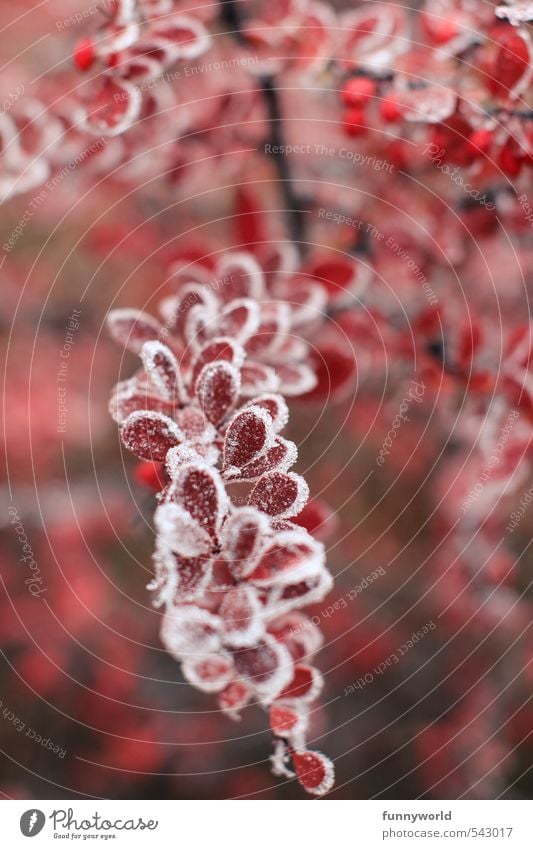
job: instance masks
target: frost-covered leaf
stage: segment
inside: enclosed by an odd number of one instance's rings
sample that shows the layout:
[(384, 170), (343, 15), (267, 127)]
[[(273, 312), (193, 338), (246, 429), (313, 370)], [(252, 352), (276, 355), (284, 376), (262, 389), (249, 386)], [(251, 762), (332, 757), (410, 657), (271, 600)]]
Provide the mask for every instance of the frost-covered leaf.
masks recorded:
[(158, 321), (148, 314), (134, 309), (117, 309), (109, 312), (107, 319), (107, 324), (110, 334), (114, 340), (134, 353), (140, 354), (144, 343), (158, 338), (161, 330), (161, 326)]
[(248, 703), (252, 695), (252, 691), (249, 685), (243, 681), (239, 680), (234, 680), (218, 695), (218, 704), (221, 710), (233, 719), (237, 720), (240, 719), (240, 712), (244, 706)]
[(323, 678), (316, 668), (305, 664), (296, 664), (294, 668), (293, 678), (289, 685), (280, 693), (279, 700), (302, 702), (308, 703), (316, 699), (323, 687)]
[(189, 445), (180, 445), (169, 450), (166, 457), (166, 467), (170, 477), (174, 482), (177, 477), (179, 469), (185, 464), (198, 463), (202, 463), (202, 457), (196, 450)]
[(237, 298), (250, 298), (258, 302), (264, 294), (264, 282), (263, 273), (258, 263), (251, 254), (243, 252), (226, 253), (217, 266), (217, 292), (228, 301)]
[(229, 503), (228, 497), (218, 472), (214, 469), (206, 465), (198, 463), (190, 463), (178, 467), (172, 488), (172, 498), (185, 509), (201, 527), (207, 530), (212, 536), (217, 534), (228, 509)]
[(195, 282), (188, 282), (180, 287), (179, 293), (163, 300), (160, 305), (160, 311), (164, 320), (165, 328), (172, 332), (176, 331), (180, 335), (185, 336), (186, 319), (188, 313), (191, 308), (198, 305), (202, 306), (211, 314), (216, 314), (218, 306), (217, 298), (206, 285)]
[(292, 758), (298, 781), (307, 792), (313, 795), (319, 796), (323, 795), (331, 790), (334, 784), (335, 776), (333, 762), (321, 753), (314, 751), (301, 751), (293, 753)]
[(196, 382), (196, 394), (201, 408), (208, 421), (216, 426), (222, 422), (234, 407), (238, 399), (240, 386), (240, 377), (238, 369), (231, 363), (222, 361), (208, 364), (202, 370)]
[(166, 40), (172, 43), (176, 52), (176, 58), (183, 59), (193, 59), (203, 54), (209, 47), (211, 43), (210, 35), (204, 26), (197, 18), (183, 14), (170, 14), (158, 19), (151, 27), (150, 33), (152, 37)]
[(160, 504), (155, 513), (154, 518), (157, 531), (165, 540), (165, 544), (169, 545), (175, 552), (184, 557), (195, 557), (207, 554), (211, 548), (211, 539), (207, 531), (198, 524), (185, 509), (178, 504), (171, 502)]
[(279, 737), (290, 739), (296, 735), (300, 735), (306, 730), (306, 716), (291, 706), (276, 702), (270, 707), (269, 714), (269, 718), (270, 724), (273, 734)]
[(305, 279), (299, 279), (297, 278), (290, 281), (290, 288), (287, 287), (286, 297), (289, 302), (291, 310), (291, 326), (293, 329), (318, 320), (324, 318), (326, 312), (328, 299), (326, 289), (316, 282)]
[(241, 647), (254, 645), (263, 635), (264, 629), (262, 618), (262, 606), (257, 596), (257, 592), (251, 587), (243, 585), (236, 587), (225, 594), (218, 613), (222, 620), (225, 631), (225, 643), (234, 647)]
[(276, 371), (279, 381), (279, 390), (284, 396), (293, 397), (309, 392), (314, 389), (317, 383), (316, 375), (308, 365), (301, 363), (289, 363), (291, 364), (276, 365)]
[(292, 610), (269, 622), (268, 630), (277, 640), (283, 642), (296, 662), (311, 658), (321, 647), (323, 643), (323, 637), (320, 630), (311, 619), (299, 610)]
[(261, 701), (269, 704), (289, 682), (292, 677), (292, 661), (289, 654), (283, 646), (267, 636), (255, 646), (238, 649), (233, 652), (235, 666), (239, 675), (249, 681), (253, 686)]
[(279, 379), (273, 367), (247, 359), (244, 363), (241, 370), (241, 394), (246, 397), (256, 397), (259, 393), (270, 392), (275, 392), (279, 387)]
[(260, 322), (256, 334), (246, 343), (246, 351), (254, 358), (274, 354), (283, 345), (290, 330), (290, 309), (287, 303), (281, 302), (272, 302), (262, 305)]
[(189, 355), (203, 346), (210, 334), (208, 328), (212, 318), (210, 311), (200, 303), (191, 307), (186, 314), (184, 318), (184, 327), (183, 334), (186, 345), (186, 353)]
[(262, 455), (273, 445), (275, 437), (271, 418), (264, 408), (252, 406), (235, 414), (228, 427), (226, 433), (224, 445), (223, 470), (227, 471), (234, 468), (240, 469), (247, 464), (257, 459)]
[(164, 344), (156, 340), (147, 342), (143, 345), (141, 356), (146, 373), (151, 383), (163, 396), (171, 400), (175, 398), (177, 403), (182, 404), (188, 400), (177, 360), (171, 350)]
[(273, 428), (276, 433), (280, 432), (287, 424), (289, 417), (289, 413), (287, 405), (283, 397), (279, 394), (274, 394), (266, 393), (258, 396), (250, 403), (256, 406), (260, 406), (267, 410), (272, 420), (272, 424)]
[(169, 608), (164, 616), (161, 633), (162, 642), (170, 653), (179, 660), (184, 656), (188, 654), (200, 653), (217, 651), (220, 646), (220, 630), (221, 622), (219, 617), (198, 606), (186, 604)]
[(174, 552), (164, 537), (160, 536), (157, 540), (156, 550), (154, 554), (154, 562), (159, 570), (164, 569), (167, 573), (171, 572), (175, 578), (172, 582), (173, 593), (170, 600), (173, 604), (178, 605), (188, 601), (192, 601), (199, 597), (205, 590), (210, 580), (212, 569), (212, 561), (206, 557), (183, 557)]
[(276, 437), (274, 444), (267, 452), (258, 459), (246, 465), (240, 469), (234, 467), (227, 470), (224, 474), (224, 479), (229, 482), (244, 481), (254, 481), (258, 479), (267, 472), (274, 470), (285, 471), (291, 467), (296, 462), (297, 456), (297, 450), (296, 446), (293, 442), (286, 440), (281, 437)]
[(242, 342), (247, 340), (259, 328), (260, 314), (259, 307), (256, 301), (246, 298), (240, 298), (232, 301), (225, 307), (217, 318), (217, 329), (218, 335), (228, 336)]
[(120, 425), (131, 413), (141, 410), (145, 410), (161, 412), (168, 416), (172, 415), (174, 408), (173, 404), (168, 400), (155, 393), (154, 389), (136, 378), (119, 382), (113, 389), (109, 405), (109, 411), (112, 418)]
[(317, 568), (314, 572), (310, 567), (308, 576), (303, 578), (299, 577), (293, 581), (289, 572), (287, 576), (287, 583), (283, 585), (274, 584), (268, 604), (270, 609), (278, 615), (282, 613), (293, 609), (307, 606), (323, 600), (330, 591), (333, 583), (332, 578), (328, 570), (324, 568)]
[(121, 429), (121, 438), (125, 446), (140, 459), (163, 462), (168, 451), (179, 444), (183, 439), (183, 435), (174, 421), (162, 413), (142, 410), (130, 414), (124, 422)]
[(323, 547), (304, 532), (289, 530), (278, 533), (273, 540), (263, 551), (253, 572), (248, 576), (248, 580), (258, 586), (267, 587), (276, 585), (280, 587), (312, 579), (321, 572), (324, 560)]
[(301, 476), (291, 472), (287, 473), (276, 471), (272, 471), (265, 474), (259, 479), (249, 497), (249, 504), (273, 517), (282, 518), (290, 518), (297, 515), (303, 508), (309, 496), (309, 489), (307, 483)]
[(216, 693), (222, 691), (231, 681), (234, 675), (234, 666), (231, 656), (220, 653), (187, 657), (183, 660), (182, 667), (183, 674), (187, 681), (201, 691), (209, 693)]
[(260, 550), (270, 531), (269, 523), (266, 516), (253, 508), (249, 507), (235, 509), (233, 514), (229, 516), (224, 525), (221, 535), (221, 543), (223, 554), (232, 575), (239, 580), (245, 577), (253, 569)]
[(206, 343), (199, 351), (194, 361), (192, 371), (192, 383), (194, 384), (204, 367), (210, 363), (223, 361), (232, 363), (238, 368), (242, 364), (244, 357), (244, 351), (238, 343), (227, 337), (217, 337)]
[(84, 127), (91, 133), (103, 136), (115, 136), (124, 132), (132, 126), (140, 115), (142, 100), (141, 92), (137, 86), (125, 80), (108, 76), (100, 83), (96, 85), (85, 105)]

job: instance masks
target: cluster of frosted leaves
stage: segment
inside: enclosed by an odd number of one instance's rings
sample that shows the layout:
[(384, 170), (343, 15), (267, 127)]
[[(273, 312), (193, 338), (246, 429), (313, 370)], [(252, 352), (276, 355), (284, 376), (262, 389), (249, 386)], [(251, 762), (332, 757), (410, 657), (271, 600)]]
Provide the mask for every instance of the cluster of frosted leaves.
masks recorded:
[(532, 39), (527, 24), (532, 18), (533, 3), (521, 0), (496, 7), (459, 0), (439, 0), (423, 4), (414, 17), (401, 7), (378, 3), (341, 13), (339, 19), (343, 32), (337, 55), (339, 64), (346, 73), (364, 76), (374, 82), (376, 88), (366, 100), (347, 94), (347, 103), (355, 108), (346, 122), (373, 127), (384, 121), (390, 132), (401, 128), (401, 136), (412, 131), (414, 140), (420, 137), (417, 124), (426, 124), (433, 133), (428, 140), (446, 150), (450, 161), (469, 164), (488, 151), (499, 154), (504, 172), (531, 162), (532, 145), (529, 95), (533, 73)]
[(99, 69), (94, 83), (84, 95), (82, 120), (86, 129), (96, 135), (113, 136), (124, 132), (141, 117), (143, 94), (149, 84), (178, 62), (192, 60), (206, 52), (212, 42), (204, 23), (193, 13), (183, 13), (173, 0), (115, 0), (103, 25), (95, 38), (87, 38), (78, 43), (75, 53), (75, 60), (80, 70)]
[(499, 18), (508, 20), (512, 24), (516, 26), (522, 23), (528, 23), (533, 22), (533, 2), (530, 0), (506, 0), (505, 5), (497, 6), (496, 13)]
[(182, 282), (177, 294), (161, 303), (162, 322), (141, 311), (117, 310), (109, 314), (109, 327), (114, 338), (141, 357), (142, 369), (132, 378), (116, 385), (111, 402), (111, 413), (119, 424), (123, 444), (142, 460), (163, 463), (165, 485), (159, 495), (156, 516), (155, 577), (150, 587), (155, 593), (155, 605), (163, 608), (162, 643), (181, 664), (184, 676), (197, 689), (216, 694), (220, 709), (235, 719), (249, 701), (266, 707), (275, 739), (274, 773), (297, 777), (306, 790), (320, 796), (333, 785), (333, 766), (323, 754), (308, 750), (305, 742), (311, 702), (319, 695), (323, 679), (310, 662), (321, 644), (321, 634), (301, 608), (323, 599), (332, 586), (322, 545), (293, 520), (308, 502), (308, 488), (304, 478), (290, 470), (297, 458), (296, 445), (280, 435), (289, 417), (284, 395), (295, 395), (313, 389), (315, 378), (305, 359), (307, 347), (299, 336), (316, 308), (318, 296), (309, 285), (308, 302), (291, 305), (272, 298), (259, 265), (247, 254), (226, 254), (216, 272), (217, 287), (199, 279)]
[[(0, 115), (0, 143), (4, 155), (0, 175), (0, 202), (43, 184), (51, 173), (66, 165), (71, 170), (79, 164), (98, 173), (109, 173), (120, 164), (140, 156), (158, 139), (160, 153), (164, 142), (171, 145), (181, 130), (181, 118), (172, 107), (176, 104), (175, 85), (154, 84), (159, 78), (172, 80), (172, 68), (180, 63), (193, 61), (208, 50), (212, 42), (208, 29), (204, 7), (193, 8), (176, 0), (110, 0), (97, 18), (104, 23), (94, 35), (82, 38), (74, 47), (73, 65), (86, 75), (69, 77), (64, 73), (47, 76), (42, 85), (43, 95), (19, 100), (9, 112)], [(132, 176), (139, 175), (145, 165), (142, 156)]]
[(331, 60), (335, 49), (337, 18), (330, 5), (314, 0), (277, 0), (267, 3), (260, 1), (242, 5), (243, 20), (241, 36), (253, 51), (258, 60), (254, 72), (259, 73), (275, 73), (285, 70), (307, 75), (321, 72)]

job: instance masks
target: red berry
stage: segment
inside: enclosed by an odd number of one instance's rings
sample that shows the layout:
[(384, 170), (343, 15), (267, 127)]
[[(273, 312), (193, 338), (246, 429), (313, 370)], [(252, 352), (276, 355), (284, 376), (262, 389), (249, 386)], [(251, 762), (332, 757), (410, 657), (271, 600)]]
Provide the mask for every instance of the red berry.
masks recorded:
[(392, 123), (398, 122), (402, 117), (401, 105), (396, 95), (391, 93), (381, 100), (379, 109), (382, 119), (387, 122)]
[(91, 67), (95, 58), (95, 44), (92, 39), (87, 37), (80, 40), (75, 47), (73, 58), (75, 63), (81, 71), (86, 71)]
[(387, 150), (387, 157), (396, 168), (403, 170), (407, 170), (412, 162), (409, 145), (402, 139), (398, 138), (390, 143)]
[(368, 128), (365, 121), (363, 109), (354, 107), (347, 110), (345, 114), (343, 127), (346, 134), (351, 137), (355, 137), (363, 135), (366, 133)]
[(436, 44), (445, 44), (458, 35), (459, 31), (457, 24), (453, 19), (432, 14), (428, 12), (423, 12), (420, 17), (420, 21), (424, 30), (430, 41)]
[(341, 95), (343, 103), (348, 107), (361, 107), (375, 94), (377, 87), (377, 83), (372, 79), (365, 77), (354, 77), (345, 84), (342, 90)]
[(163, 475), (163, 464), (158, 462), (142, 461), (136, 466), (134, 474), (137, 482), (143, 486), (158, 492), (164, 488), (165, 482)]
[(509, 176), (513, 177), (518, 175), (521, 170), (523, 162), (520, 149), (516, 144), (513, 139), (510, 138), (501, 150), (498, 159), (498, 163), (503, 171)]
[(473, 132), (469, 138), (469, 145), (472, 155), (477, 158), (488, 152), (492, 143), (492, 133), (488, 130), (482, 129)]

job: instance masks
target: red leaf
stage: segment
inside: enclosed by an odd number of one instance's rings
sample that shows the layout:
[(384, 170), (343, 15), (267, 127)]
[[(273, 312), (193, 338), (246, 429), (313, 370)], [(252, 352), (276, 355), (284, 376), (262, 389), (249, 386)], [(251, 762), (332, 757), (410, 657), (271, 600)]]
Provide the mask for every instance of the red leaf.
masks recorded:
[(354, 387), (357, 370), (356, 362), (353, 354), (344, 352), (341, 344), (323, 346), (314, 350), (311, 356), (313, 363), (313, 370), (316, 377), (315, 384), (304, 396), (306, 400), (326, 399), (331, 397), (336, 398)]
[(193, 365), (192, 376), (192, 382), (195, 383), (203, 368), (210, 363), (223, 361), (233, 363), (236, 367), (240, 366), (244, 358), (244, 352), (240, 345), (227, 337), (220, 337), (211, 340), (201, 349), (196, 358)]
[(263, 272), (255, 259), (251, 254), (243, 252), (226, 253), (217, 267), (217, 281), (221, 295), (228, 301), (237, 298), (250, 298), (256, 301), (260, 300), (264, 293), (264, 283)]
[(134, 353), (140, 354), (143, 346), (146, 341), (157, 339), (161, 331), (161, 326), (158, 321), (148, 314), (132, 309), (117, 309), (111, 311), (107, 317), (107, 326), (113, 339)]
[(306, 791), (313, 795), (320, 796), (330, 791), (334, 784), (334, 767), (332, 762), (322, 754), (318, 752), (308, 751), (293, 753), (293, 762), (297, 777), (299, 782)]
[(165, 345), (158, 341), (151, 341), (144, 344), (142, 349), (141, 356), (145, 370), (150, 381), (163, 396), (169, 399), (175, 399), (180, 404), (187, 402), (187, 395), (183, 383), (178, 363), (172, 351)]
[(292, 676), (292, 661), (282, 646), (268, 637), (255, 646), (239, 649), (234, 652), (235, 667), (240, 675), (252, 682), (259, 695), (271, 701), (288, 682)]
[(495, 79), (494, 86), (499, 88), (503, 94), (508, 94), (529, 69), (530, 57), (528, 45), (524, 38), (511, 27), (502, 30), (502, 34), (498, 39), (500, 46), (494, 63), (495, 73)]
[(118, 135), (129, 129), (139, 116), (142, 102), (142, 98), (139, 88), (133, 84), (115, 77), (106, 77), (104, 82), (95, 90), (91, 98), (86, 104), (85, 126), (88, 130), (98, 135), (111, 136)]
[(228, 497), (217, 470), (205, 465), (190, 463), (179, 467), (172, 488), (172, 498), (187, 510), (196, 521), (212, 535), (217, 534), (228, 508)]
[(92, 65), (95, 59), (95, 43), (91, 38), (87, 37), (79, 40), (75, 46), (73, 57), (78, 68), (83, 71), (88, 70)]
[(196, 383), (196, 393), (201, 408), (207, 419), (215, 426), (220, 424), (234, 407), (238, 398), (240, 385), (239, 372), (230, 362), (215, 362), (205, 366), (200, 374)]
[(306, 482), (302, 477), (294, 473), (288, 473), (273, 471), (263, 475), (256, 484), (249, 497), (249, 504), (273, 517), (282, 518), (290, 518), (298, 514), (303, 508), (309, 496), (309, 490)]
[(246, 397), (254, 397), (259, 393), (276, 391), (279, 386), (279, 380), (274, 369), (269, 366), (246, 359), (241, 370), (241, 394)]
[(235, 647), (253, 646), (263, 635), (264, 630), (261, 615), (262, 607), (253, 588), (242, 585), (236, 587), (225, 594), (218, 613), (222, 620), (226, 633), (225, 642)]
[(158, 462), (163, 462), (169, 449), (178, 445), (183, 440), (183, 435), (174, 421), (162, 413), (146, 411), (138, 411), (129, 415), (122, 425), (121, 432), (121, 437), (124, 444), (134, 454), (142, 459)]
[(109, 412), (113, 419), (120, 424), (132, 413), (141, 410), (156, 411), (172, 417), (174, 406), (168, 399), (162, 398), (158, 395), (154, 394), (154, 390), (135, 377), (129, 380), (119, 382), (114, 388), (109, 405)]
[(271, 447), (274, 441), (274, 432), (272, 426), (272, 421), (265, 409), (259, 407), (252, 406), (237, 413), (230, 423), (226, 432), (224, 447), (223, 469), (241, 468), (252, 461), (257, 459)]
[(253, 481), (258, 479), (264, 474), (273, 470), (278, 470), (285, 471), (296, 462), (297, 456), (297, 449), (293, 442), (286, 440), (281, 437), (277, 437), (274, 444), (263, 456), (239, 469), (235, 467), (224, 473), (225, 480), (233, 482), (238, 481)]
[(147, 487), (157, 492), (162, 490), (166, 485), (162, 463), (154, 463), (147, 461), (143, 461), (137, 465), (134, 473), (136, 481), (143, 486)]
[(235, 211), (235, 222), (237, 239), (241, 244), (254, 246), (256, 244), (265, 241), (266, 237), (266, 218), (265, 211), (259, 205), (256, 195), (250, 191), (247, 187), (239, 187), (236, 192)]
[(325, 540), (335, 530), (337, 523), (336, 516), (325, 502), (319, 499), (316, 499), (307, 503), (295, 519), (295, 522), (306, 529), (310, 534), (321, 540)]
[(262, 554), (255, 569), (248, 577), (249, 581), (264, 587), (291, 584), (312, 579), (321, 572), (323, 564), (323, 548), (310, 537), (301, 535), (301, 531), (284, 531), (277, 534), (274, 540)]
[(243, 681), (236, 680), (232, 682), (219, 694), (218, 703), (223, 712), (235, 719), (239, 719), (239, 712), (248, 702), (252, 694), (250, 687)]
[(289, 417), (289, 413), (287, 405), (283, 397), (278, 394), (263, 394), (254, 399), (249, 405), (264, 407), (272, 418), (273, 429), (277, 432), (281, 431), (286, 426)]
[(254, 508), (244, 507), (236, 510), (227, 520), (224, 525), (221, 538), (222, 550), (232, 575), (239, 580), (245, 577), (253, 569), (263, 541), (270, 529), (267, 518)]
[(280, 382), (279, 387), (279, 391), (284, 395), (291, 397), (302, 395), (305, 393), (310, 393), (317, 386), (317, 378), (314, 371), (307, 365), (302, 363), (291, 363), (276, 366), (276, 373)]
[(293, 734), (302, 730), (305, 726), (302, 715), (297, 712), (294, 708), (284, 705), (275, 704), (271, 706), (269, 713), (269, 718), (271, 729), (276, 736), (287, 738)]
[(198, 657), (187, 657), (182, 664), (182, 670), (185, 678), (194, 686), (203, 692), (214, 693), (222, 691), (232, 679), (234, 674), (234, 669), (231, 657), (220, 654), (205, 655)]
[(295, 665), (293, 678), (289, 685), (283, 690), (279, 697), (280, 699), (289, 700), (302, 700), (307, 702), (312, 701), (319, 695), (323, 685), (323, 681), (322, 677), (315, 668), (304, 664)]
[(218, 335), (227, 335), (240, 341), (246, 341), (251, 335), (257, 331), (259, 324), (259, 308), (257, 302), (247, 298), (232, 300), (217, 318)]

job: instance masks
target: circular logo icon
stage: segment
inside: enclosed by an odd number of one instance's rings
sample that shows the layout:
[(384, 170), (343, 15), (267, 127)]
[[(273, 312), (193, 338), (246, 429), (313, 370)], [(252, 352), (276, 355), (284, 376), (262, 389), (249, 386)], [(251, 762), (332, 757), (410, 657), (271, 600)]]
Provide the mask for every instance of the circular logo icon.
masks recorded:
[(33, 837), (40, 833), (45, 824), (46, 818), (44, 813), (37, 809), (31, 809), (22, 814), (20, 821), (20, 828), (23, 835), (27, 837)]

